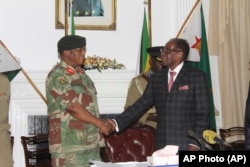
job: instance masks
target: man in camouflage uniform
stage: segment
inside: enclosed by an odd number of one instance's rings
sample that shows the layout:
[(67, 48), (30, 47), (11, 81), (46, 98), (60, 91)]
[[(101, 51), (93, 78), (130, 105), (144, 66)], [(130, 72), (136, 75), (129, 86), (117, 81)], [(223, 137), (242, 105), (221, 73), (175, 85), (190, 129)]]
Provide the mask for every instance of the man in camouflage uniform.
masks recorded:
[(8, 79), (5, 75), (0, 73), (0, 166), (7, 167), (12, 167), (13, 165), (12, 155), (11, 150), (11, 141), (9, 132), (10, 126), (10, 125), (8, 122), (9, 107), (10, 93), (10, 83)]
[(84, 37), (73, 35), (69, 35), (61, 38), (58, 42), (58, 50), (61, 61), (49, 73), (46, 80), (46, 95), (48, 103), (49, 129), (49, 141), (50, 151), (52, 158), (52, 166), (57, 167), (89, 167), (89, 161), (94, 160), (100, 160), (100, 147), (104, 147), (104, 144), (101, 132), (107, 134), (112, 130), (112, 126), (106, 121), (99, 119), (99, 113), (96, 94), (97, 94), (94, 84), (87, 74), (83, 70), (81, 66), (84, 62), (86, 50), (86, 41)]
[[(161, 53), (160, 50), (164, 47), (162, 46), (157, 46), (153, 47), (147, 48), (147, 52), (149, 55), (149, 69), (134, 77), (131, 81), (128, 89), (126, 102), (124, 107), (125, 109), (129, 107), (131, 105), (140, 97), (141, 97), (147, 85), (151, 75), (156, 72), (162, 69)], [(144, 124), (150, 126), (154, 128), (156, 128), (157, 124), (157, 119), (156, 110), (154, 106), (152, 108), (147, 111), (144, 115), (139, 118), (138, 123), (144, 125)]]

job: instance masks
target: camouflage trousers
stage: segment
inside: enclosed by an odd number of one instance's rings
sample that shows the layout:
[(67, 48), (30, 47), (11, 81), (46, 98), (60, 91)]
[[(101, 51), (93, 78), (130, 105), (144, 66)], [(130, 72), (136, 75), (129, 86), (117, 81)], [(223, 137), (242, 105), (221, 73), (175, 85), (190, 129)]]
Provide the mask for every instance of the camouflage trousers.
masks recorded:
[(88, 150), (81, 152), (77, 152), (61, 154), (57, 154), (55, 158), (52, 153), (52, 166), (55, 167), (90, 167), (90, 163), (88, 163), (92, 160), (96, 160), (99, 161), (101, 160), (100, 155), (100, 149), (99, 148)]

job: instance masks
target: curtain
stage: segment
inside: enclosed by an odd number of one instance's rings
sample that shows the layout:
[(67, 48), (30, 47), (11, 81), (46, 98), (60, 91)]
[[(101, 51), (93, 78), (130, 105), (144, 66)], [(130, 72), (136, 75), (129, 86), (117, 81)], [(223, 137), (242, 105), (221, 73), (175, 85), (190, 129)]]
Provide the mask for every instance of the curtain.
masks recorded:
[(250, 19), (248, 18), (250, 14), (250, 0), (237, 0), (239, 1), (231, 0), (210, 0), (209, 17), (208, 42), (209, 51), (210, 55), (218, 55), (219, 84), (221, 97), (221, 107), (222, 111), (219, 111), (221, 115), (222, 121), (222, 128), (228, 128), (234, 126), (244, 126), (244, 120), (246, 99), (247, 99), (248, 86), (250, 79), (249, 63), (250, 59), (250, 46), (248, 41), (250, 38)]

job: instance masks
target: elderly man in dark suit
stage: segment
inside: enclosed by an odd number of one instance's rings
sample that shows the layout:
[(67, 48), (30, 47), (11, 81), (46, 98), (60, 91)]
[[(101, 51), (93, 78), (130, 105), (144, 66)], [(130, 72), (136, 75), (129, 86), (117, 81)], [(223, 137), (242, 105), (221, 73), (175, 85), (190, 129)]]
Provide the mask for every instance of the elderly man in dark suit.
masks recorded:
[[(184, 63), (189, 53), (189, 45), (186, 40), (182, 39), (174, 38), (167, 42), (165, 46), (162, 50), (161, 55), (163, 66), (167, 66), (169, 68), (165, 68), (158, 72), (154, 73), (151, 77), (144, 93), (136, 102), (127, 108), (124, 112), (120, 114), (114, 119), (110, 121), (116, 129), (116, 131), (120, 131), (124, 129), (136, 120), (151, 107), (155, 105), (158, 118), (158, 124), (156, 130), (156, 150), (164, 147), (167, 145), (175, 145), (179, 146), (179, 150), (200, 150), (201, 146), (199, 142), (188, 136), (188, 131), (192, 130), (193, 133), (200, 137), (202, 136), (203, 131), (209, 128), (209, 90), (205, 74), (200, 70), (188, 66)], [(174, 81), (171, 88), (168, 86), (171, 81), (170, 73), (174, 72), (175, 74), (173, 78)]]

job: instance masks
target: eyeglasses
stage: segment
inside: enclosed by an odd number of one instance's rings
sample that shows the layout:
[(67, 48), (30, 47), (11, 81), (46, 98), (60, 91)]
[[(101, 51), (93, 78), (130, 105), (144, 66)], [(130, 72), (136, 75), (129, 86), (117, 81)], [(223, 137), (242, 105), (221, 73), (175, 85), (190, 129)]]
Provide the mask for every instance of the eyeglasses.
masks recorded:
[(181, 50), (173, 49), (172, 50), (167, 48), (163, 48), (159, 51), (162, 53), (167, 55), (172, 53), (173, 52), (183, 52)]

